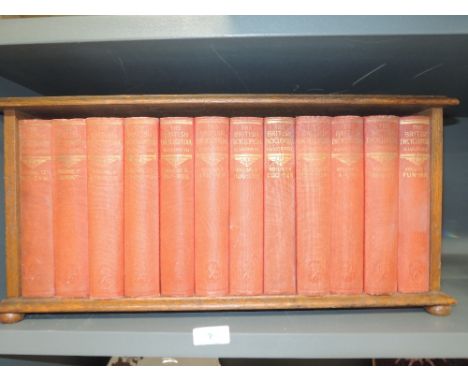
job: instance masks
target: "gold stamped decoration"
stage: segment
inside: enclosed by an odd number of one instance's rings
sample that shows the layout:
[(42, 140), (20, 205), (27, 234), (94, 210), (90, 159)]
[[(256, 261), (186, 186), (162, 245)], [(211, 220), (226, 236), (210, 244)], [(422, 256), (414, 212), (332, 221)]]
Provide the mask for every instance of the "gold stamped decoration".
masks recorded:
[(86, 155), (65, 155), (63, 156), (59, 156), (57, 157), (57, 161), (61, 167), (71, 167), (87, 158), (86, 157)]
[(358, 162), (362, 157), (362, 153), (333, 153), (331, 157), (346, 165), (352, 165)]
[(329, 154), (325, 153), (304, 153), (300, 155), (300, 157), (301, 159), (307, 162), (317, 162), (327, 160), (325, 159), (329, 158)]
[(234, 154), (234, 160), (238, 162), (243, 166), (247, 168), (250, 167), (257, 161), (261, 158), (261, 154)]
[(155, 154), (141, 154), (137, 155), (128, 155), (127, 158), (130, 162), (140, 164), (145, 164), (152, 161), (157, 160), (157, 155)]
[(30, 168), (34, 168), (46, 162), (51, 160), (51, 156), (29, 156), (27, 157), (23, 157), (21, 161), (25, 165)]
[(393, 160), (397, 158), (397, 153), (387, 152), (373, 152), (369, 153), (366, 153), (366, 157), (374, 160), (381, 163), (387, 162)]
[(402, 159), (408, 160), (410, 162), (414, 164), (419, 166), (421, 165), (429, 159), (429, 154), (413, 153), (409, 153), (405, 154), (401, 154), (400, 157)]
[(292, 154), (288, 153), (271, 153), (267, 154), (267, 156), (268, 161), (270, 161), (274, 163), (278, 166), (283, 166), (288, 162), (292, 160)]
[(192, 159), (192, 155), (188, 154), (164, 154), (163, 156), (162, 154), (162, 159), (174, 167), (177, 167), (181, 165), (187, 161)]
[(228, 154), (222, 153), (202, 153), (196, 155), (206, 164), (210, 166), (218, 166), (223, 160), (227, 159)]

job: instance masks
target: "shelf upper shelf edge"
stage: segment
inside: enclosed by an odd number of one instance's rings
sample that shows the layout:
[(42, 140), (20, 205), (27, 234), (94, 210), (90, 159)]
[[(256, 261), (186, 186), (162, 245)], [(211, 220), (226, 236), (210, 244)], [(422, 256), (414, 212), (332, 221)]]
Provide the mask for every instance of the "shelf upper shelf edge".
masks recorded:
[(142, 104), (149, 105), (190, 104), (254, 104), (258, 105), (265, 104), (298, 104), (321, 105), (347, 105), (351, 106), (368, 105), (384, 106), (389, 105), (408, 105), (433, 107), (438, 106), (459, 106), (459, 99), (442, 96), (405, 96), (369, 95), (334, 95), (266, 94), (182, 94), (180, 95), (122, 95), (100, 96), (62, 96), (40, 97), (10, 97), (0, 98), (0, 109), (12, 108), (49, 107), (72, 106), (118, 106)]
[(458, 99), (441, 96), (397, 96), (375, 95), (333, 95), (269, 94), (181, 94), (179, 95), (133, 95), (87, 96), (37, 97), (17, 98), (0, 98), (0, 110), (12, 109), (22, 113), (23, 117), (50, 118), (70, 118), (98, 116), (155, 116), (159, 117), (170, 116), (192, 116), (211, 115), (238, 116), (243, 115), (262, 116), (333, 115), (357, 114), (361, 115), (380, 114), (390, 114), (403, 115), (420, 112), (431, 107), (455, 106), (459, 104)]

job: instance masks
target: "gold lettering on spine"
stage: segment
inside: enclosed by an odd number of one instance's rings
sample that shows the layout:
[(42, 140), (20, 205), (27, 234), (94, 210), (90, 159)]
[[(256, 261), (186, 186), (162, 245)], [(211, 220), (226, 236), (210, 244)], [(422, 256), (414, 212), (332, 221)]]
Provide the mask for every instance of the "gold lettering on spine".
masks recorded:
[(171, 166), (161, 166), (161, 175), (163, 179), (169, 179), (190, 180), (192, 175), (189, 168), (184, 165), (186, 162), (192, 160), (192, 140), (189, 133), (183, 125), (193, 125), (187, 121), (177, 121), (177, 124), (171, 125), (171, 130), (161, 130), (161, 138), (160, 142), (161, 148), (161, 160)]
[[(266, 130), (265, 137), (265, 143), (266, 147), (274, 147), (276, 152), (266, 154), (267, 158), (267, 169), (266, 167), (267, 178), (279, 178), (290, 179), (294, 178), (293, 167), (294, 151), (294, 144), (293, 142), (294, 138), (292, 129), (275, 129), (273, 130)], [(281, 121), (269, 120), (267, 123), (268, 125), (275, 124), (285, 124)]]
[[(430, 144), (430, 131), (426, 128), (423, 130), (417, 130), (405, 131), (400, 137), (400, 145), (401, 149), (400, 158), (400, 166), (402, 166), (402, 176), (405, 178), (428, 178), (429, 175), (427, 167), (427, 163), (429, 160), (429, 153), (428, 155)], [(413, 120), (400, 121), (403, 124), (429, 125), (430, 124), (417, 119)]]
[(234, 121), (233, 124), (238, 126), (234, 132), (232, 140), (234, 167), (234, 175), (236, 179), (253, 179), (261, 177), (260, 170), (256, 164), (257, 161), (261, 160), (262, 155), (257, 153), (262, 151), (262, 140), (258, 130), (252, 130), (249, 125), (262, 126), (263, 122), (249, 122), (247, 125), (243, 120), (242, 122)]

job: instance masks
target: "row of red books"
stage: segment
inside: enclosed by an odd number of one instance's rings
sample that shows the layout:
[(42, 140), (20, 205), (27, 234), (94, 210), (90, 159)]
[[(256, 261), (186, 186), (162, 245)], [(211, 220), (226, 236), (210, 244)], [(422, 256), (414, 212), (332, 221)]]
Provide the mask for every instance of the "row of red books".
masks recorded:
[(415, 293), (429, 291), (430, 120), (423, 116), (398, 117), (394, 116), (302, 116), (298, 117), (235, 117), (101, 118), (41, 120), (23, 120), (19, 121), (21, 262), (22, 266), (22, 295), (26, 297), (80, 297), (103, 298), (147, 296), (287, 295), (372, 294)]

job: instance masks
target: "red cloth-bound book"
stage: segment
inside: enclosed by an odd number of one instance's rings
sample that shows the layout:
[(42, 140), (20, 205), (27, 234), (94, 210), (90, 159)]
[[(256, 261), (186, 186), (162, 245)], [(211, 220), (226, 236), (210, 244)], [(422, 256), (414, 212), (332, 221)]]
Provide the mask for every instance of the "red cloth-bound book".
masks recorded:
[(428, 292), (429, 288), (430, 264), (430, 138), (430, 121), (428, 116), (409, 116), (400, 118), (400, 147), (399, 170), (399, 222), (398, 245), (398, 292), (409, 293)]
[(230, 231), (230, 250), (229, 254), (230, 262), (230, 295), (263, 295), (263, 145), (263, 118), (249, 117), (233, 117), (230, 122), (230, 205), (229, 209), (230, 217), (229, 223)]
[(398, 223), (398, 162), (399, 140), (399, 118), (394, 116), (371, 116), (364, 119), (365, 156), (365, 258), (364, 289), (367, 294), (391, 294), (397, 292), (397, 257)]
[(54, 179), (52, 123), (47, 120), (19, 120), (19, 129), (20, 185), (19, 183), (20, 219), (21, 276), (21, 294), (25, 297), (52, 297), (55, 293), (54, 278), (53, 209), (53, 188)]
[(332, 223), (331, 238), (332, 248), (330, 266), (330, 284), (331, 292), (337, 294), (358, 294), (363, 292), (364, 248), (364, 200), (363, 119), (357, 116), (340, 116), (332, 118), (332, 163), (331, 168), (332, 190)]
[(161, 294), (168, 296), (193, 296), (195, 287), (194, 272), (194, 162), (193, 158), (194, 150), (194, 137), (193, 118), (181, 117), (169, 117), (160, 119), (160, 260)]
[(229, 259), (228, 255), (229, 243), (229, 118), (223, 117), (195, 117), (195, 124), (195, 251), (195, 293), (200, 296), (225, 295), (229, 293)]
[(297, 242), (297, 282), (298, 294), (311, 295), (325, 294), (329, 293), (329, 284), (330, 272), (329, 265), (331, 253), (331, 118), (323, 116), (302, 116), (296, 118), (296, 206)]
[(85, 119), (58, 119), (52, 121), (53, 134), (54, 138), (55, 172), (54, 213), (55, 278), (56, 295), (63, 297), (86, 297), (89, 293), (88, 229), (87, 176), (87, 156), (86, 123)]
[(159, 141), (158, 137), (159, 119), (146, 117), (138, 117), (124, 119), (124, 210), (125, 216), (124, 220), (125, 296), (133, 297), (144, 296), (157, 296), (160, 292), (159, 269), (159, 182), (158, 178), (159, 170), (158, 153)]
[(124, 295), (124, 245), (123, 228), (124, 224), (123, 171), (123, 120), (119, 118), (87, 118), (88, 171), (88, 199), (90, 282), (90, 297), (105, 298), (120, 297)]
[(284, 295), (296, 293), (296, 269), (295, 214), (295, 140), (294, 136), (295, 122), (294, 118), (284, 117), (269, 117), (264, 120), (265, 153), (264, 184), (264, 293), (270, 295)]

